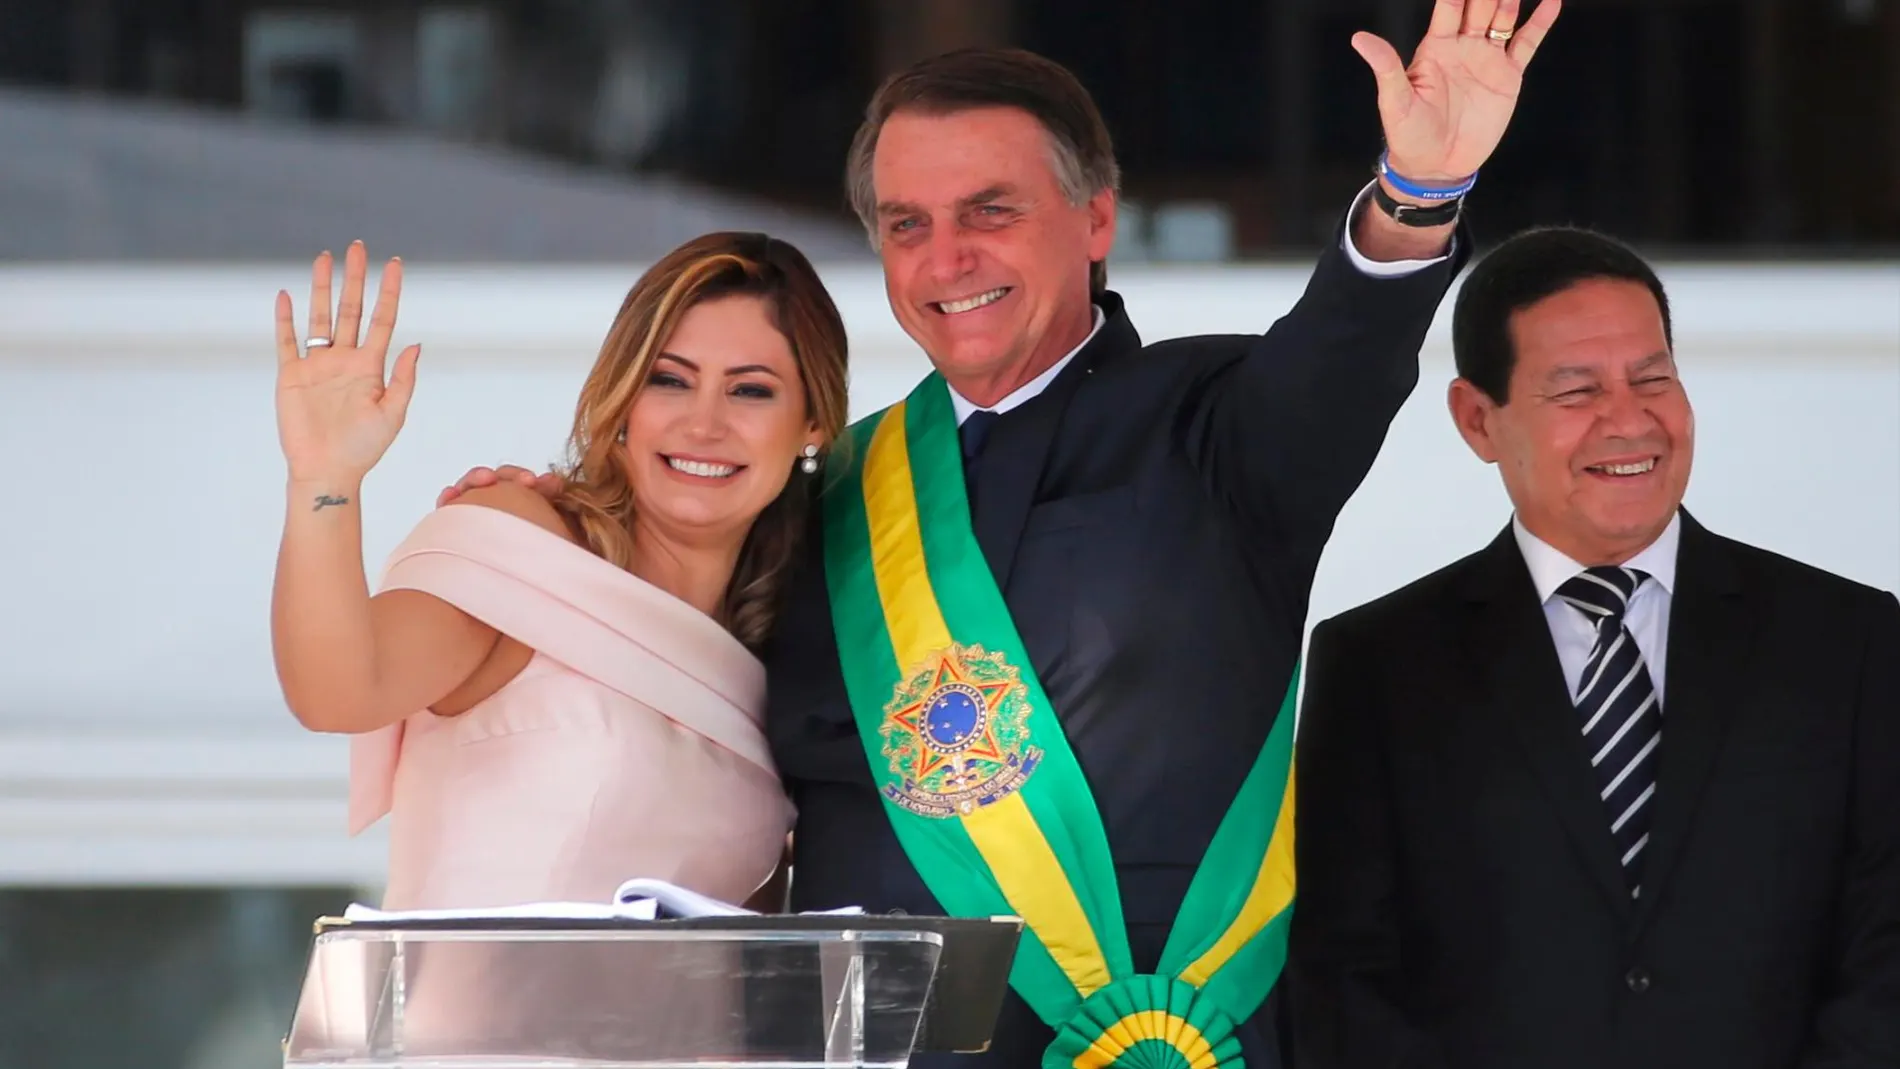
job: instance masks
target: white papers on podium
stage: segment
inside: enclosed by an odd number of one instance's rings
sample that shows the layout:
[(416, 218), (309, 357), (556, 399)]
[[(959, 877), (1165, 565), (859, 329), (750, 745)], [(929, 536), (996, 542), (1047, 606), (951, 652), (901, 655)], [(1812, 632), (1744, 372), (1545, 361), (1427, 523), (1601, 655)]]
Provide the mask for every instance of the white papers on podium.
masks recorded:
[(482, 920), (493, 919), (577, 919), (586, 920), (629, 919), (652, 920), (657, 918), (659, 908), (651, 899), (623, 904), (610, 904), (555, 901), (488, 907), (386, 911), (359, 904), (352, 904), (345, 909), (344, 919), (355, 921)]
[(754, 911), (709, 897), (662, 880), (647, 878), (634, 878), (623, 883), (615, 893), (616, 907), (624, 908), (644, 906), (648, 908), (662, 910), (671, 916), (682, 917), (735, 916), (754, 915)]
[[(462, 920), (510, 919), (654, 920), (663, 915), (682, 918), (758, 915), (752, 911), (659, 879), (633, 878), (620, 885), (611, 903), (592, 903), (556, 901), (485, 907), (387, 911), (352, 903), (345, 911), (345, 919), (359, 921)], [(863, 910), (856, 906), (818, 912), (811, 915), (861, 915)]]
[[(636, 908), (643, 904), (654, 905), (667, 916), (684, 918), (759, 915), (754, 911), (715, 899), (661, 880), (636, 877), (623, 883), (616, 893), (616, 901), (621, 908)], [(824, 911), (807, 911), (804, 915), (863, 915), (863, 908), (854, 906)]]

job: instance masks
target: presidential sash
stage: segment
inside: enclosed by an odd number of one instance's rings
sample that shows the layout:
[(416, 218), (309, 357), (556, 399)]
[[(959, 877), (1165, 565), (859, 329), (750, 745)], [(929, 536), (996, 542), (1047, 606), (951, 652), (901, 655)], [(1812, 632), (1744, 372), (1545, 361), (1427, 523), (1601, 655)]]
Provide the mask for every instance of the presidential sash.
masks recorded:
[(1057, 1034), (1043, 1061), (1044, 1068), (1232, 1069), (1243, 1065), (1235, 1025), (1258, 1009), (1281, 973), (1294, 894), (1292, 742), (1297, 669), (1268, 738), (1192, 879), (1154, 975), (1134, 972), (1113, 861), (1093, 794), (1030, 663), (970, 523), (956, 423), (945, 382), (934, 372), (903, 401), (851, 427), (825, 500), (827, 576), (837, 643), (850, 704), (896, 836), (925, 883), (951, 916), (1020, 916), (1026, 928), (1010, 984)]

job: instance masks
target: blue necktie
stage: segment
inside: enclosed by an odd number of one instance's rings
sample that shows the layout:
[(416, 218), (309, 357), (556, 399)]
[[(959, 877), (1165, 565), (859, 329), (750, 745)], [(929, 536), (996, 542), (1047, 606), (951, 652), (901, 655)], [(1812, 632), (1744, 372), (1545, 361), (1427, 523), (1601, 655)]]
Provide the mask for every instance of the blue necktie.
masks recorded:
[(977, 410), (969, 415), (959, 427), (959, 433), (964, 463), (966, 467), (980, 454), (995, 421), (999, 418), (998, 413), (987, 410)]
[(1595, 643), (1580, 678), (1575, 703), (1582, 722), (1582, 733), (1632, 897), (1640, 893), (1642, 866), (1654, 805), (1655, 775), (1662, 717), (1658, 695), (1633, 635), (1624, 622), (1629, 603), (1648, 574), (1621, 567), (1594, 567), (1562, 584), (1555, 594), (1594, 623)]

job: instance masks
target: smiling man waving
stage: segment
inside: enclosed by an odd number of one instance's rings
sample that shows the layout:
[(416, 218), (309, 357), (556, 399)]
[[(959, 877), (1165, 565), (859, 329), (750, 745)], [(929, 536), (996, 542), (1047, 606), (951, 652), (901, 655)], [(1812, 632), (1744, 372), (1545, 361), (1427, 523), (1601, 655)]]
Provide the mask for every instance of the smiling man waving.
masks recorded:
[(1521, 27), (1516, 3), (1441, 0), (1408, 71), (1389, 44), (1364, 33), (1352, 42), (1377, 75), (1387, 151), (1378, 178), (1357, 198), (1296, 306), (1262, 335), (1185, 338), (1146, 345), (1105, 271), (1116, 228), (1118, 167), (1095, 105), (1065, 69), (1022, 51), (976, 50), (933, 58), (895, 76), (875, 95), (849, 161), (849, 194), (881, 255), (891, 309), (935, 368), (903, 401), (858, 423), (834, 464), (811, 559), (769, 653), (769, 735), (797, 805), (792, 905), (1022, 916), (1029, 925), (992, 1051), (951, 1065), (1281, 1065), (1274, 998), (1294, 891), (1291, 849), (1291, 704), (1311, 582), (1336, 517), (1378, 454), (1388, 425), (1416, 382), (1418, 349), (1468, 244), (1453, 237), (1460, 204), (1512, 115), (1524, 65), (1558, 13), (1549, 0)]

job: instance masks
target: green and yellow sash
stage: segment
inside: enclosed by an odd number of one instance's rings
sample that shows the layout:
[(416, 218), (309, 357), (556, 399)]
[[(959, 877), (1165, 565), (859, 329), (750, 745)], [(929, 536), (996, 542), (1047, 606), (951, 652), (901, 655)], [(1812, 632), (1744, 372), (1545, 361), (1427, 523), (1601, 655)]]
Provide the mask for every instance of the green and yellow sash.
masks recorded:
[(926, 884), (951, 916), (1020, 916), (1026, 928), (1010, 983), (1057, 1035), (1044, 1058), (1044, 1068), (1231, 1069), (1242, 1065), (1235, 1023), (1254, 1014), (1281, 973), (1294, 894), (1292, 737), (1297, 670), (1266, 743), (1211, 842), (1169, 935), (1156, 976), (1134, 973), (1115, 869), (1093, 794), (1030, 663), (970, 523), (955, 419), (944, 380), (933, 372), (907, 399), (853, 426), (836, 484), (825, 495), (827, 572), (837, 643), (850, 702), (896, 835)]

